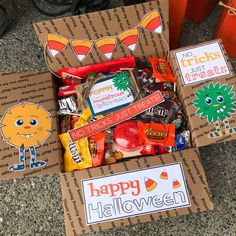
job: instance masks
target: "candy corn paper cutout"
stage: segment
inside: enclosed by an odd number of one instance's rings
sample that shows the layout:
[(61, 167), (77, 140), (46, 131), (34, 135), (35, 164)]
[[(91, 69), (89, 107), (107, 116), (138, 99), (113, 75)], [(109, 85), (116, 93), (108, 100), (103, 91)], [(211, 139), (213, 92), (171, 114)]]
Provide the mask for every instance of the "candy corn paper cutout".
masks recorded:
[(159, 10), (153, 10), (144, 16), (142, 20), (140, 22), (139, 26), (150, 31), (152, 31), (158, 33), (162, 33), (162, 24), (160, 15), (158, 11)]
[(108, 36), (110, 37), (107, 37), (99, 39), (95, 42), (96, 46), (101, 53), (108, 59), (111, 59), (113, 55), (114, 51), (116, 47), (117, 40), (116, 37), (112, 36)]
[(55, 34), (48, 34), (47, 37), (47, 42), (48, 48), (52, 56), (54, 56), (54, 57), (59, 53), (68, 45), (69, 41), (68, 39), (63, 36)]
[(136, 28), (132, 29), (130, 29), (123, 32), (118, 35), (118, 38), (121, 42), (123, 44), (129, 49), (132, 51), (135, 51), (137, 46), (138, 36), (138, 29)]
[(145, 177), (144, 180), (146, 188), (146, 189), (148, 192), (153, 191), (156, 187), (157, 186), (157, 182), (156, 182), (153, 180), (149, 178)]
[(163, 170), (161, 174), (160, 173), (160, 178), (166, 180), (168, 179), (168, 174), (166, 170)]
[(173, 189), (176, 189), (181, 187), (181, 185), (178, 180), (174, 179), (173, 182)]
[(80, 62), (84, 60), (92, 49), (93, 47), (93, 42), (92, 42), (88, 40), (72, 40), (71, 43), (72, 48), (77, 58)]

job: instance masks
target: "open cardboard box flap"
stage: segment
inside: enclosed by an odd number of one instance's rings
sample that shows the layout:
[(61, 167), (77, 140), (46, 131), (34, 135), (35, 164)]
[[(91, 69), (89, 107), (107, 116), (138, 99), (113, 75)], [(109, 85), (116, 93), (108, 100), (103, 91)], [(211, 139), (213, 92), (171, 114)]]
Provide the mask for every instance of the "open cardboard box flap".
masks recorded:
[[(226, 85), (226, 89), (232, 86), (230, 93), (234, 95), (236, 91), (236, 87), (235, 86), (236, 82), (233, 68), (226, 52), (223, 44), (220, 39), (216, 39), (198, 44), (174, 50), (170, 52), (170, 63), (175, 76), (177, 79), (177, 91), (185, 109), (185, 111), (188, 117), (189, 124), (189, 128), (191, 131), (193, 145), (196, 147), (206, 146), (208, 145), (236, 139), (236, 133), (234, 132), (227, 134), (225, 129), (227, 125), (223, 128), (223, 121), (219, 125), (223, 132), (222, 137), (210, 138), (207, 136), (216, 130), (212, 121), (211, 123), (205, 114), (201, 118), (197, 113), (197, 108), (193, 101), (196, 100), (198, 91), (204, 91), (207, 85), (208, 88), (212, 83), (214, 87), (212, 90), (216, 89), (215, 85), (219, 83), (221, 88)], [(228, 114), (228, 119), (230, 127), (236, 127), (236, 117), (232, 114), (236, 111), (233, 105), (231, 105), (232, 110)], [(201, 78), (207, 74), (213, 75), (212, 73), (216, 73), (215, 78), (206, 80)], [(198, 60), (207, 60), (208, 64), (202, 63)], [(213, 61), (219, 58), (223, 60), (216, 63)], [(181, 60), (183, 60), (184, 66), (180, 68)], [(216, 92), (225, 94), (225, 91), (222, 90)], [(223, 111), (213, 111), (215, 114), (223, 112)], [(184, 71), (188, 66), (190, 68)], [(224, 96), (224, 100), (228, 98)], [(189, 63), (192, 64), (190, 67)], [(188, 84), (183, 84), (187, 82)], [(232, 104), (234, 103), (232, 99)], [(197, 83), (194, 81), (197, 80)], [(201, 96), (205, 96), (206, 94)]]
[[(19, 149), (13, 146), (11, 146), (1, 138), (0, 141), (0, 179), (10, 179), (43, 174), (61, 173), (63, 168), (62, 149), (58, 135), (58, 128), (59, 126), (57, 116), (57, 110), (56, 90), (53, 84), (51, 74), (50, 72), (32, 73), (26, 72), (28, 73), (8, 73), (0, 75), (0, 81), (1, 103), (0, 110), (1, 118), (11, 112), (14, 117), (20, 114), (14, 114), (11, 109), (19, 104), (26, 103), (37, 103), (44, 107), (52, 115), (52, 131), (50, 136), (44, 144), (36, 149), (37, 157), (40, 160), (45, 160), (48, 164), (43, 168), (39, 168), (33, 169), (29, 168), (29, 152), (26, 150), (26, 168), (24, 171), (12, 172), (8, 171), (9, 166), (19, 163)], [(7, 141), (11, 144), (18, 136), (6, 132), (4, 135), (7, 140), (10, 136), (11, 138)], [(8, 130), (15, 130), (11, 126)]]
[[(66, 230), (68, 236), (97, 231), (101, 231), (109, 228), (120, 227), (141, 223), (158, 219), (199, 212), (213, 209), (213, 206), (203, 167), (200, 160), (199, 154), (197, 149), (189, 149), (181, 152), (176, 152), (172, 154), (168, 154), (163, 156), (143, 157), (112, 165), (65, 174), (61, 175), (62, 192)], [(117, 210), (117, 205), (124, 209), (127, 203), (123, 202), (115, 203), (116, 196), (112, 197), (114, 202), (110, 205), (110, 201), (104, 201), (100, 204), (95, 195), (92, 201), (94, 203), (89, 210), (89, 205), (84, 197), (85, 186), (87, 182), (82, 187), (82, 180), (91, 179), (95, 179), (100, 176), (107, 176), (117, 174), (124, 172), (126, 177), (124, 178), (127, 182), (133, 178), (128, 178), (129, 171), (142, 170), (148, 170), (159, 166), (168, 171), (168, 164), (181, 164), (183, 168), (183, 173), (185, 177), (189, 194), (189, 199), (191, 206), (181, 208), (169, 206), (169, 210), (162, 210), (160, 206), (156, 206), (155, 210), (149, 214), (144, 214), (145, 206), (153, 209), (152, 202), (157, 194), (161, 203), (161, 181), (166, 181), (166, 184), (172, 183), (173, 179), (165, 180), (159, 179), (160, 171), (155, 169), (155, 175), (147, 175), (145, 176), (157, 181), (157, 187), (152, 191), (152, 195), (142, 188), (140, 193), (144, 197), (136, 196), (137, 202), (146, 201), (143, 205), (143, 209), (139, 209), (137, 215), (129, 213), (117, 220), (120, 216), (121, 212)], [(92, 210), (99, 216), (97, 224), (87, 224)], [(135, 200), (131, 202), (132, 197), (130, 193), (130, 198), (126, 199), (129, 204), (130, 212), (135, 209)], [(113, 221), (107, 217), (108, 222), (101, 222), (106, 219), (106, 214), (114, 215)], [(109, 180), (104, 179), (104, 183), (110, 183)], [(119, 177), (119, 182), (123, 177)], [(144, 195), (142, 191), (145, 191)], [(87, 217), (85, 214), (87, 211)]]
[(94, 45), (93, 48), (86, 58), (81, 62), (79, 62), (73, 52), (71, 45), (66, 47), (61, 53), (54, 57), (50, 54), (46, 46), (47, 42), (47, 34), (54, 34), (66, 36), (69, 40), (76, 39), (82, 40), (86, 39), (94, 42), (100, 38), (111, 36), (116, 36), (125, 31), (137, 27), (144, 16), (148, 13), (158, 8), (161, 17), (163, 30), (162, 34), (154, 33), (139, 27), (138, 32), (138, 41), (136, 50), (133, 53), (117, 39), (116, 46), (112, 59), (124, 57), (131, 55), (147, 60), (150, 56), (159, 57), (166, 57), (168, 50), (169, 37), (168, 22), (168, 1), (164, 0), (148, 2), (147, 3), (117, 8), (109, 10), (86, 14), (78, 16), (65, 17), (63, 18), (47, 21), (35, 23), (34, 27), (40, 43), (45, 51), (45, 58), (50, 68), (55, 72), (60, 69), (77, 66), (98, 63), (108, 60), (98, 50)]

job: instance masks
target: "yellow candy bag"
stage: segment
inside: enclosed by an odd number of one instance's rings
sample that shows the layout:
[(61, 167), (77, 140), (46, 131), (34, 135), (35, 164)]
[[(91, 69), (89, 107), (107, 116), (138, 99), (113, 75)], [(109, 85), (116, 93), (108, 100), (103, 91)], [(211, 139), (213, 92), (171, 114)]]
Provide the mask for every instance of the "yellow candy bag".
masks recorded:
[[(92, 167), (92, 160), (89, 148), (89, 145), (88, 138), (85, 138), (75, 142), (72, 141), (68, 132), (63, 134), (59, 135), (59, 137), (65, 150), (64, 155), (64, 170), (67, 172), (75, 170), (79, 170), (88, 168)], [(86, 108), (82, 115), (80, 117), (77, 123), (75, 124), (75, 128), (77, 128), (87, 124), (92, 117), (92, 114), (89, 108)], [(95, 117), (98, 119), (102, 117), (104, 117), (100, 115), (99, 117)]]
[[(65, 150), (64, 155), (64, 170), (67, 172), (72, 171), (78, 169), (78, 170), (85, 169), (91, 167), (92, 167), (92, 161), (90, 153), (88, 139), (86, 138), (80, 140), (72, 143), (69, 133), (65, 133), (60, 135), (59, 136), (59, 137)], [(77, 128), (84, 125), (88, 123), (88, 121), (93, 117), (89, 108), (87, 108), (80, 117), (78, 121), (75, 125), (75, 128)]]
[(72, 142), (69, 133), (65, 133), (59, 136), (63, 146), (65, 148), (64, 157), (64, 169), (66, 172), (71, 171), (78, 169), (85, 169), (91, 167), (92, 167), (92, 162), (90, 152), (88, 146), (88, 142), (87, 138), (82, 139), (76, 142)]

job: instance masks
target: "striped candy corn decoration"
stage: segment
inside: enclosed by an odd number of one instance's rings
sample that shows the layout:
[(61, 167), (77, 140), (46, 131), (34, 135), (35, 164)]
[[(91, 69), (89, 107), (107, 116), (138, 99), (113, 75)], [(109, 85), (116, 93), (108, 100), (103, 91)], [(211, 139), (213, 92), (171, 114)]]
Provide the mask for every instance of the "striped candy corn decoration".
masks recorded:
[(69, 41), (68, 39), (62, 36), (55, 34), (48, 34), (47, 39), (47, 45), (50, 52), (52, 56), (56, 56), (59, 53), (68, 45)]
[(174, 179), (173, 182), (173, 189), (176, 189), (181, 187), (181, 185), (178, 180)]
[(99, 39), (95, 42), (95, 44), (98, 49), (107, 59), (111, 59), (113, 55), (116, 45), (117, 40), (116, 37), (112, 36), (111, 37), (107, 37)]
[(149, 192), (155, 189), (157, 185), (157, 184), (158, 183), (153, 180), (149, 178), (145, 177), (144, 179), (146, 190)]
[(166, 180), (168, 179), (168, 174), (166, 170), (163, 170), (161, 174), (160, 173), (160, 178)]
[(84, 60), (92, 49), (93, 45), (93, 44), (94, 43), (89, 40), (72, 40), (71, 43), (72, 48), (77, 58), (80, 62)]
[(159, 13), (158, 10), (153, 10), (144, 16), (142, 20), (140, 22), (139, 26), (150, 31), (152, 31), (158, 33), (162, 33), (162, 27), (161, 18)]
[(129, 49), (132, 51), (136, 51), (135, 50), (137, 46), (138, 34), (138, 29), (136, 28), (128, 30), (127, 30), (123, 32), (118, 35), (118, 38), (121, 42), (123, 44)]

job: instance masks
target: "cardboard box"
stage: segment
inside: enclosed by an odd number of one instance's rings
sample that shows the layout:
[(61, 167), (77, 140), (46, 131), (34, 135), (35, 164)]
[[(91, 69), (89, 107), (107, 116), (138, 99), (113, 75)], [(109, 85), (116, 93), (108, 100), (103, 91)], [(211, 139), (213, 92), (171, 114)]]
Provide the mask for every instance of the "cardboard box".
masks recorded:
[[(222, 12), (216, 27), (216, 31), (214, 37), (217, 38), (221, 38), (223, 42), (229, 57), (236, 57), (236, 34), (235, 30), (232, 30), (235, 28), (236, 22), (235, 13), (229, 8), (222, 6)], [(234, 0), (230, 0), (226, 2), (226, 5), (229, 7), (236, 9), (236, 1)]]
[[(24, 149), (12, 147), (1, 140), (1, 161), (0, 177), (5, 179), (44, 174), (55, 173), (61, 174), (61, 185), (67, 236), (76, 235), (87, 232), (100, 231), (114, 227), (119, 227), (169, 217), (200, 212), (213, 209), (211, 196), (197, 147), (227, 140), (235, 139), (235, 134), (227, 135), (220, 139), (211, 139), (206, 137), (214, 128), (213, 124), (208, 124), (205, 120), (195, 116), (196, 109), (193, 105), (194, 92), (205, 85), (218, 81), (222, 83), (233, 84), (233, 71), (220, 41), (211, 41), (200, 45), (171, 52), (170, 59), (171, 66), (178, 80), (178, 94), (185, 108), (189, 123), (188, 127), (192, 131), (193, 147), (182, 151), (160, 156), (144, 157), (127, 160), (117, 164), (104, 166), (73, 172), (63, 173), (61, 166), (63, 157), (61, 147), (58, 138), (58, 124), (55, 92), (57, 88), (49, 72), (41, 73), (23, 73), (1, 74), (1, 87), (2, 100), (1, 109), (2, 118), (7, 117), (22, 119), (22, 115), (14, 114), (15, 108), (25, 111), (22, 102), (29, 102), (42, 105), (36, 107), (45, 113), (45, 108), (52, 116), (52, 134), (44, 140), (43, 144), (36, 148), (38, 161), (46, 160), (46, 166), (37, 168), (27, 160), (26, 170), (14, 173), (8, 172), (8, 167), (18, 162), (19, 156), (22, 157)], [(139, 30), (139, 37), (135, 52), (130, 51), (118, 41), (112, 58), (134, 55), (145, 60), (152, 56), (157, 57), (163, 57), (167, 56), (168, 28), (168, 5), (166, 0), (160, 0), (143, 4), (76, 16), (36, 23), (34, 27), (42, 47), (46, 45), (47, 34), (51, 33), (63, 35), (69, 39), (86, 39), (95, 40), (101, 37), (116, 35), (123, 31), (137, 26), (144, 15), (158, 8), (162, 19), (163, 31), (161, 35), (141, 28)], [(66, 67), (77, 66), (78, 62), (72, 49), (68, 46), (54, 58), (45, 47), (47, 63), (53, 71)], [(203, 55), (198, 55), (199, 51), (194, 51), (198, 46), (207, 59), (217, 57), (210, 66), (226, 66), (219, 71), (213, 69), (217, 76), (208, 80), (200, 79), (195, 74), (194, 81), (189, 68), (197, 71), (210, 70), (208, 63), (193, 68), (185, 63), (192, 62)], [(83, 62), (78, 63), (84, 65), (108, 60), (94, 46), (90, 53)], [(33, 149), (28, 148), (34, 160), (36, 156)], [(180, 59), (183, 53), (187, 57), (187, 62)], [(202, 81), (197, 84), (190, 84), (197, 79)], [(6, 127), (11, 124), (10, 119), (5, 122)], [(23, 138), (29, 138), (28, 134), (24, 133)], [(234, 115), (230, 123), (235, 124)], [(8, 143), (13, 143), (12, 139), (7, 138)], [(183, 68), (177, 63), (183, 61)], [(45, 117), (47, 125), (50, 116)], [(7, 133), (8, 129), (4, 129), (3, 135)], [(20, 126), (23, 122), (16, 122)], [(28, 149), (25, 155), (29, 155)], [(191, 60), (190, 56), (196, 58)], [(203, 46), (207, 45), (207, 49)]]

